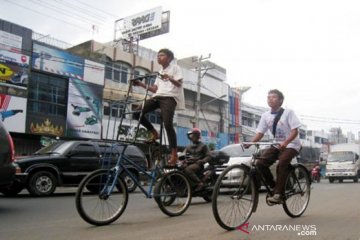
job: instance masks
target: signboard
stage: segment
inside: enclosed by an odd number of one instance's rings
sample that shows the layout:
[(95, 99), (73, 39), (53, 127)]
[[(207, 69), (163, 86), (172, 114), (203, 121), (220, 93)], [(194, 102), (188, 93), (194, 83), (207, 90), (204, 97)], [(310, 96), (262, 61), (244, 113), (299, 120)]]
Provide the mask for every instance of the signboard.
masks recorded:
[(28, 82), (29, 74), (29, 56), (24, 55), (19, 53), (12, 52), (7, 50), (0, 49), (0, 84), (10, 84), (23, 86), (27, 86)]
[(149, 38), (163, 34), (168, 33), (170, 29), (170, 11), (166, 11), (162, 13), (162, 19), (161, 28), (156, 30), (151, 31), (146, 33), (140, 34), (140, 40), (146, 39)]
[(124, 38), (128, 38), (156, 30), (161, 29), (162, 11), (162, 7), (158, 7), (153, 9), (136, 14), (117, 21), (116, 20), (115, 25), (118, 21), (122, 21), (121, 32)]
[(35, 113), (30, 113), (30, 111), (28, 115), (27, 113), (27, 127), (26, 132), (28, 133), (42, 135), (50, 136), (63, 137), (65, 132), (65, 120), (54, 115), (47, 115)]
[(67, 52), (53, 48), (48, 47), (35, 43), (34, 43), (33, 47), (32, 64), (32, 68), (51, 73), (82, 80), (84, 72), (84, 59)]
[(85, 81), (104, 86), (105, 65), (85, 59), (84, 72), (84, 79)]
[(22, 48), (22, 37), (14, 34), (3, 31), (0, 30), (0, 48), (8, 50), (17, 51), (17, 52), (21, 50)]
[(92, 139), (101, 139), (101, 130), (102, 108), (102, 101), (103, 87), (98, 85), (89, 83), (76, 79), (70, 79), (69, 84), (68, 104), (67, 115), (67, 137), (76, 137)]
[(3, 122), (8, 131), (13, 132), (25, 133), (26, 110), (27, 103), (27, 99), (3, 94), (0, 94), (0, 121), (4, 121)]

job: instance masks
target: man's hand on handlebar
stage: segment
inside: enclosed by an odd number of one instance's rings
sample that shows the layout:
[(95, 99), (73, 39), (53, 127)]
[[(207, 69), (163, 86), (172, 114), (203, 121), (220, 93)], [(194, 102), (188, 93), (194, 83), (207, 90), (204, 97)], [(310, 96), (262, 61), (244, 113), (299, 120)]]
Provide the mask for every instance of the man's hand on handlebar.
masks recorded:
[(243, 148), (248, 149), (251, 145), (252, 144), (242, 144)]
[(166, 81), (170, 80), (170, 76), (169, 75), (165, 73), (166, 74), (160, 74), (160, 78), (165, 81)]
[(288, 144), (285, 142), (283, 142), (279, 144), (279, 149), (281, 150), (285, 150)]

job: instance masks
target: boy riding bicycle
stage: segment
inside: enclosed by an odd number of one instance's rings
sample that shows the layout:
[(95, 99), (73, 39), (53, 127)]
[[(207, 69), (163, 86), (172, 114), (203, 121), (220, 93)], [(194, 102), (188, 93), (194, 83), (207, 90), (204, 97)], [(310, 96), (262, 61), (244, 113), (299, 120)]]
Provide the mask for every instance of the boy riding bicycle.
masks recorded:
[[(251, 142), (257, 142), (261, 140), (264, 135), (268, 130), (272, 131), (274, 137), (274, 141), (281, 144), (278, 146), (272, 146), (263, 153), (257, 161), (256, 165), (271, 188), (274, 188), (273, 196), (268, 198), (269, 203), (278, 204), (283, 202), (282, 195), (285, 185), (286, 178), (288, 174), (289, 165), (291, 161), (299, 152), (301, 145), (298, 135), (298, 129), (301, 125), (301, 124), (294, 112), (289, 109), (283, 109), (282, 106), (284, 99), (284, 95), (278, 89), (269, 90), (267, 100), (270, 110), (262, 114), (260, 121), (257, 128), (257, 132)], [(280, 160), (277, 168), (277, 178), (275, 182), (269, 168), (276, 160)], [(245, 145), (246, 149), (250, 145)]]

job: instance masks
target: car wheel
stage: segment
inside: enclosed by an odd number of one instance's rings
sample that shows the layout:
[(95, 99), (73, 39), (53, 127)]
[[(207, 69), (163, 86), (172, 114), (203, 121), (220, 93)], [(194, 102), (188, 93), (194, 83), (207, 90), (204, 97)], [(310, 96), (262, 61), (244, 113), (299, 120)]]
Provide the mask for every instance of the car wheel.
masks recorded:
[(329, 178), (329, 183), (333, 183), (334, 181), (334, 179), (333, 178)]
[(355, 176), (353, 179), (354, 182), (357, 183), (359, 179), (358, 176)]
[(10, 186), (8, 187), (4, 187), (0, 188), (0, 192), (5, 196), (15, 196), (24, 189), (24, 186), (22, 184), (15, 182)]
[[(129, 194), (130, 193), (131, 193), (135, 191), (137, 187), (137, 185), (135, 181), (127, 175), (125, 175), (124, 178), (123, 178), (127, 186)], [(133, 172), (132, 173), (134, 177), (135, 177), (138, 182), (139, 180), (138, 174), (137, 174)]]
[(31, 175), (29, 179), (27, 188), (31, 195), (38, 196), (48, 196), (52, 194), (55, 191), (57, 182), (55, 176), (51, 172), (45, 171), (40, 171)]

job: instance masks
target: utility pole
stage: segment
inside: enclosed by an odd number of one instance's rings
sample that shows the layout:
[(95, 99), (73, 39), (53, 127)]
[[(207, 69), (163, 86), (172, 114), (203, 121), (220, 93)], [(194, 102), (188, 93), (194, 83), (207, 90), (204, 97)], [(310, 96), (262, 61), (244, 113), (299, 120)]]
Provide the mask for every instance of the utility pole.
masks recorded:
[[(203, 61), (212, 57), (210, 53), (207, 57), (203, 57), (202, 55), (193, 59), (193, 62), (197, 62), (197, 66), (196, 69), (198, 73), (197, 86), (197, 93), (196, 102), (195, 117), (194, 115), (195, 120), (193, 123), (193, 127), (199, 127), (199, 117), (201, 102), (201, 80), (209, 69), (212, 69), (213, 67), (204, 66), (203, 68), (202, 64), (202, 60)], [(202, 71), (205, 71), (203, 74)]]

